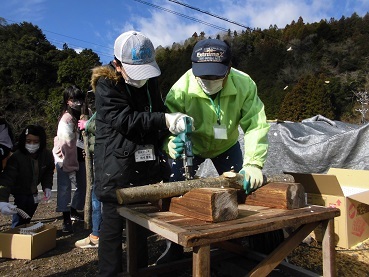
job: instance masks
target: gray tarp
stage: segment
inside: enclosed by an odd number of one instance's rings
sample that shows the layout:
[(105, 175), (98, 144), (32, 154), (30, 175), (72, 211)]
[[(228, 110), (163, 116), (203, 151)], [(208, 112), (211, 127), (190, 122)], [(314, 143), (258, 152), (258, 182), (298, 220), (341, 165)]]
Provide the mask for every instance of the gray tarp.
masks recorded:
[[(330, 167), (369, 170), (369, 124), (361, 125), (356, 125), (330, 120), (322, 116), (318, 115), (300, 122), (293, 122), (271, 123), (271, 127), (269, 133), (269, 145), (268, 156), (262, 172), (267, 175), (271, 175), (286, 172), (315, 173), (326, 173)], [(208, 159), (200, 169), (197, 175), (203, 177), (216, 176), (217, 174), (211, 162)], [(243, 149), (243, 135), (241, 134), (239, 140)]]
[(345, 123), (338, 121), (332, 121), (322, 116), (318, 115), (298, 123), (289, 122), (277, 123), (271, 123), (271, 127), (269, 133), (269, 144), (268, 157), (264, 167), (263, 172), (267, 174), (273, 174), (282, 173), (283, 171), (307, 173), (326, 173), (330, 167), (369, 170), (369, 124), (361, 125), (357, 125)]

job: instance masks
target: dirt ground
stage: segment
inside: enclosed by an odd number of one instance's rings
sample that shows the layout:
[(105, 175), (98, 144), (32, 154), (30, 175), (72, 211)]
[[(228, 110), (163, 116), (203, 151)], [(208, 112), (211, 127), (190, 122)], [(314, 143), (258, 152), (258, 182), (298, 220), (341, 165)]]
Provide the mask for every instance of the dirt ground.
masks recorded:
[[(84, 229), (84, 222), (78, 222), (74, 224), (74, 233), (66, 235), (61, 232), (62, 224), (62, 218), (61, 213), (55, 213), (56, 198), (52, 198), (50, 203), (40, 204), (32, 221), (35, 223), (40, 221), (57, 227), (56, 248), (53, 249), (33, 260), (15, 260), (4, 258), (0, 258), (0, 276), (35, 276), (39, 277), (46, 276), (96, 276), (98, 268), (98, 260), (97, 249), (79, 249), (74, 247), (75, 241), (87, 237), (91, 231)], [(365, 242), (349, 250), (343, 249), (337, 247), (337, 276), (369, 276), (369, 238)], [(321, 245), (313, 240), (310, 244), (303, 243), (288, 256), (288, 262), (321, 275), (322, 275), (322, 260)], [(165, 242), (161, 237), (155, 236), (149, 237), (149, 263), (154, 263), (155, 261), (165, 249)], [(0, 215), (0, 232), (10, 228), (11, 217)], [(217, 274), (212, 272), (212, 277), (232, 277), (237, 275), (230, 272), (223, 274)], [(126, 269), (126, 254), (124, 249), (125, 244), (123, 239), (122, 244), (123, 248), (122, 257), (123, 268)], [(176, 275), (177, 276), (191, 276), (191, 268)]]

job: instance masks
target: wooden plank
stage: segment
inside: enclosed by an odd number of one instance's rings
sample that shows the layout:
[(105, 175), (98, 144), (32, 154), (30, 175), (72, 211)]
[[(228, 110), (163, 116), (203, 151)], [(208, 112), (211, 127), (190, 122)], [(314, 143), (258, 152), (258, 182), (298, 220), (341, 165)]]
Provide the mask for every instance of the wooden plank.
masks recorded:
[(176, 226), (154, 218), (150, 218), (149, 216), (131, 209), (124, 207), (118, 207), (117, 210), (119, 214), (127, 219), (131, 220), (138, 224), (178, 244), (178, 234), (187, 231), (184, 229)]
[(327, 220), (323, 222), (324, 234), (322, 244), (323, 266), (323, 276), (337, 276), (336, 268), (335, 249), (335, 238), (334, 225), (334, 221), (332, 218), (331, 220)]
[(126, 220), (126, 225), (127, 245), (127, 272), (133, 277), (136, 273), (137, 275), (138, 265), (138, 257), (139, 253), (137, 251), (137, 247), (136, 224), (129, 220)]
[(175, 197), (171, 199), (169, 211), (208, 222), (219, 222), (231, 220), (237, 218), (238, 213), (237, 192), (235, 189), (209, 188), (198, 188), (190, 191), (181, 197)]
[(265, 185), (250, 194), (246, 198), (246, 202), (248, 205), (259, 206), (263, 206), (271, 208), (284, 209), (294, 209), (301, 208), (306, 206), (305, 195), (305, 191), (303, 186), (299, 183), (290, 183), (274, 182)]
[[(194, 247), (192, 246), (207, 244), (224, 240), (253, 235), (255, 234), (268, 232), (292, 226), (297, 226), (329, 218), (332, 218), (339, 215), (339, 209), (335, 209), (321, 213), (315, 213), (313, 214), (308, 211), (304, 213), (292, 213), (283, 215), (278, 217), (278, 221), (276, 218), (261, 219), (252, 221), (243, 222), (215, 227), (212, 225), (207, 228), (201, 228), (205, 226), (200, 226), (195, 230), (193, 229), (186, 233), (178, 234), (178, 239), (180, 244), (186, 247)], [(228, 221), (233, 223), (235, 221)]]
[(207, 245), (203, 246), (193, 247), (193, 272), (192, 276), (195, 277), (210, 277), (210, 245)]

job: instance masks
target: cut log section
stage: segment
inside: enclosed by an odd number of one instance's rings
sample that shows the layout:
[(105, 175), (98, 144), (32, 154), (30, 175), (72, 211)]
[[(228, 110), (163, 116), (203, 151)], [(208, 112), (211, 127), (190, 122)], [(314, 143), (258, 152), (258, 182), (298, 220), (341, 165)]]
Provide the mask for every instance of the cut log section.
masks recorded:
[(231, 220), (237, 218), (238, 214), (237, 190), (233, 189), (209, 188), (197, 188), (199, 189), (194, 189), (188, 192), (181, 197), (175, 197), (171, 199), (169, 211), (186, 216), (210, 222), (219, 222)]
[(246, 198), (246, 204), (256, 206), (263, 206), (272, 208), (283, 209), (294, 209), (301, 208), (306, 206), (305, 195), (305, 191), (303, 186), (299, 183), (291, 183), (273, 182), (265, 185), (250, 194)]

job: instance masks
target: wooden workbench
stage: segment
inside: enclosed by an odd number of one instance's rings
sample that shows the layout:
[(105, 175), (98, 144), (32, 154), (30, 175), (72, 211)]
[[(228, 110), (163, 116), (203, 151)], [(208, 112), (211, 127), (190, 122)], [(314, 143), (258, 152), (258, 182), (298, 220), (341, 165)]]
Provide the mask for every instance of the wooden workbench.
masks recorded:
[(252, 270), (244, 274), (248, 276), (266, 276), (288, 256), (302, 241), (313, 230), (322, 222), (324, 234), (322, 245), (323, 272), (324, 276), (336, 276), (334, 233), (334, 217), (340, 216), (340, 209), (318, 206), (309, 206), (302, 208), (290, 210), (274, 209), (264, 207), (241, 204), (239, 208), (239, 215), (237, 219), (218, 223), (211, 223), (198, 220), (170, 212), (160, 212), (157, 208), (150, 205), (136, 205), (122, 206), (118, 208), (119, 214), (127, 219), (127, 272), (129, 276), (140, 276), (137, 266), (137, 255), (135, 247), (135, 228), (137, 224), (142, 226), (161, 236), (185, 247), (192, 247), (193, 251), (192, 257), (193, 276), (200, 277), (210, 277), (210, 245), (224, 246), (224, 249), (231, 249), (227, 241), (229, 240), (272, 231), (284, 228), (292, 227), (296, 229), (290, 236)]

